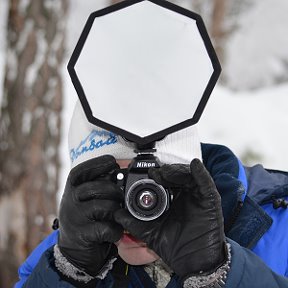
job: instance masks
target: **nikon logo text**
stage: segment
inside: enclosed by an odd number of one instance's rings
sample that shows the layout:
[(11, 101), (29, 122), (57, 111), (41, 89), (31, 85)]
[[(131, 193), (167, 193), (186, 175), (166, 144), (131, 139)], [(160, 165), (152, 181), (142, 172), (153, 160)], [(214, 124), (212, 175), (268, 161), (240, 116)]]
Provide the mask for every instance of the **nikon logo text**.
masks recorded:
[(136, 166), (138, 168), (145, 168), (156, 167), (156, 163), (142, 162), (138, 162)]

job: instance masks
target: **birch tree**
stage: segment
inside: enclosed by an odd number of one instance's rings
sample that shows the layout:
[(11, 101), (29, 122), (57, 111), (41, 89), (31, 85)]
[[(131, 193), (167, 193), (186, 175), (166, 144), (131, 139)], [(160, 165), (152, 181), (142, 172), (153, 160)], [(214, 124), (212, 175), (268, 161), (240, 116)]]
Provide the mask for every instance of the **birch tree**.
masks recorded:
[(3, 97), (0, 118), (0, 265), (0, 287), (12, 287), (12, 283), (17, 279), (17, 269), (20, 264), (51, 229), (52, 220), (56, 213), (56, 194), (58, 187), (58, 174), (60, 166), (58, 149), (60, 141), (62, 98), (61, 64), (64, 56), (64, 44), (65, 28), (68, 0), (55, 1), (49, 0), (40, 1), (36, 0), (10, 0), (8, 16), (6, 61)]

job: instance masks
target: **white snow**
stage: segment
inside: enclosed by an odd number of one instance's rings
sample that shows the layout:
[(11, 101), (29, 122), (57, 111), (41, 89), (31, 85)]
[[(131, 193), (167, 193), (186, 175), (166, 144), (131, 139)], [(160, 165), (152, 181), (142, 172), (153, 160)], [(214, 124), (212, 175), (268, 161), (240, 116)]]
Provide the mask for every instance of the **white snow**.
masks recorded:
[(48, 9), (56, 11), (60, 11), (61, 9), (62, 2), (60, 1), (55, 1), (47, 0), (42, 1), (44, 2), (44, 5), (46, 9)]
[(203, 142), (218, 143), (226, 145), (238, 156), (243, 159), (246, 153), (250, 152), (257, 156), (255, 160), (246, 164), (252, 165), (259, 161), (268, 168), (288, 170), (288, 152), (287, 154), (288, 140), (287, 130), (288, 128), (288, 117), (287, 113), (288, 101), (288, 83), (255, 91), (238, 92), (234, 92), (226, 88), (219, 86), (215, 89), (207, 105), (203, 115), (198, 125), (198, 129), (200, 134), (200, 138)]
[[(18, 65), (18, 61), (15, 49), (13, 52), (11, 49), (9, 49), (6, 55), (7, 67), (9, 67), (9, 69), (7, 75), (7, 79), (11, 81), (12, 81), (17, 77)], [(5, 76), (1, 75), (1, 78)], [(1, 94), (2, 92), (4, 90), (1, 90)], [(4, 70), (0, 71), (3, 72), (3, 71)]]
[(31, 126), (32, 116), (31, 111), (24, 111), (22, 119), (22, 130), (23, 134), (29, 135), (29, 134), (31, 130)]
[(50, 112), (47, 124), (48, 124), (48, 127), (51, 134), (52, 135), (56, 136), (58, 134), (58, 130), (57, 121), (58, 117), (55, 112)]
[(30, 19), (24, 22), (24, 28), (21, 34), (20, 35), (19, 39), (17, 39), (17, 49), (16, 47), (17, 53), (21, 53), (25, 47), (28, 40), (29, 35), (34, 28), (34, 22)]
[(231, 38), (227, 40), (227, 61), (224, 72), (227, 78), (230, 87), (237, 89), (248, 89), (269, 86), (275, 84), (275, 79), (288, 81), (288, 32), (287, 34), (288, 20), (287, 14), (288, 10), (288, 0), (262, 0), (260, 1), (255, 1), (253, 6), (240, 15), (238, 22), (239, 30)]
[(32, 0), (21, 0), (19, 3), (18, 12), (19, 10), (20, 14), (25, 15), (26, 11), (27, 8), (31, 1)]
[(30, 90), (32, 86), (33, 87), (36, 80), (39, 74), (39, 70), (45, 60), (45, 56), (47, 52), (48, 46), (47, 48), (47, 43), (45, 40), (45, 35), (44, 31), (39, 30), (36, 35), (36, 39), (37, 43), (36, 45), (37, 49), (35, 59), (32, 64), (28, 67), (27, 72), (25, 79), (25, 88)]

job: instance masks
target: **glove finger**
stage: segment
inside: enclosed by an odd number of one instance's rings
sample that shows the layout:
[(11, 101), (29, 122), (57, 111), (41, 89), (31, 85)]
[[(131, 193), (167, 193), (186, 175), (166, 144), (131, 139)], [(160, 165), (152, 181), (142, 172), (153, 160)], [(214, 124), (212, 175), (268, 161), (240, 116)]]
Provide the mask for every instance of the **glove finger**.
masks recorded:
[(83, 183), (75, 189), (75, 195), (77, 200), (80, 201), (88, 201), (94, 199), (102, 199), (111, 200), (115, 201), (122, 202), (124, 198), (124, 194), (121, 188), (114, 183), (108, 180), (101, 179), (96, 181)]
[(121, 203), (109, 200), (93, 200), (91, 201), (81, 202), (79, 205), (80, 210), (84, 212), (85, 218), (86, 218), (92, 221), (104, 221), (102, 220), (109, 221), (114, 221), (113, 212), (121, 208)]
[(114, 220), (130, 233), (135, 237), (147, 243), (148, 243), (148, 240), (152, 233), (151, 232), (151, 227), (153, 227), (153, 223), (151, 223), (155, 221), (144, 222), (146, 221), (141, 221), (132, 216), (126, 209), (121, 209), (114, 212)]
[(177, 164), (167, 165), (168, 164), (164, 165), (160, 168), (155, 168), (149, 169), (148, 173), (149, 177), (153, 179), (159, 184), (163, 185), (165, 187), (176, 187), (183, 186), (191, 182), (191, 178), (189, 166), (184, 164)]
[(217, 191), (216, 187), (212, 178), (207, 170), (199, 159), (193, 159), (190, 165), (191, 173), (193, 177), (196, 184), (198, 185), (200, 194), (205, 197), (209, 197), (211, 196), (211, 192), (216, 191)]
[(149, 178), (153, 179), (155, 182), (161, 185), (163, 185), (163, 181), (160, 168), (151, 168), (148, 170), (148, 174)]
[(100, 222), (97, 228), (96, 232), (98, 232), (99, 237), (100, 241), (105, 242), (115, 243), (119, 241), (123, 234), (123, 227), (117, 223), (113, 221), (106, 222), (102, 221), (104, 222)]
[(102, 222), (94, 222), (88, 223), (84, 226), (80, 227), (78, 233), (80, 233), (80, 237), (89, 245), (90, 242), (94, 242), (99, 244), (107, 242), (111, 243), (115, 243), (120, 240), (123, 234), (123, 228), (118, 224), (114, 222), (110, 221), (104, 221)]
[(100, 176), (104, 174), (106, 174), (116, 169), (119, 169), (119, 165), (116, 162), (115, 158), (111, 155), (104, 155), (99, 157), (91, 159), (80, 164), (73, 168), (70, 173), (69, 176), (70, 181), (73, 186), (76, 186), (86, 182), (95, 180), (96, 179)]

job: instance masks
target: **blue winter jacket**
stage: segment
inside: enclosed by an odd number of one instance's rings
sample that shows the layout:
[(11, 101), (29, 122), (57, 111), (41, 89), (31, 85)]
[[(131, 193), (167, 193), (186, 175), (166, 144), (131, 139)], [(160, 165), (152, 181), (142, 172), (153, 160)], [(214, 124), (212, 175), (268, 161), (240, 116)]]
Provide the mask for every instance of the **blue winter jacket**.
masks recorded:
[[(209, 144), (202, 144), (203, 163), (211, 174), (221, 195), (226, 235), (232, 247), (232, 263), (225, 287), (232, 288), (288, 287), (288, 235), (288, 230), (285, 225), (288, 221), (288, 211), (285, 204), (288, 197), (288, 173), (278, 171), (266, 170), (260, 165), (249, 168), (243, 166), (231, 151), (225, 146)], [(50, 235), (36, 248), (19, 269), (19, 281), (15, 286), (16, 288), (23, 287), (82, 287), (75, 284), (71, 284), (58, 274), (54, 266), (53, 245), (57, 242), (58, 230)], [(120, 287), (137, 288), (156, 287), (142, 266), (129, 266), (119, 259), (105, 279), (92, 284), (88, 287), (105, 288)], [(178, 288), (182, 287), (177, 275), (173, 275), (166, 288)]]

